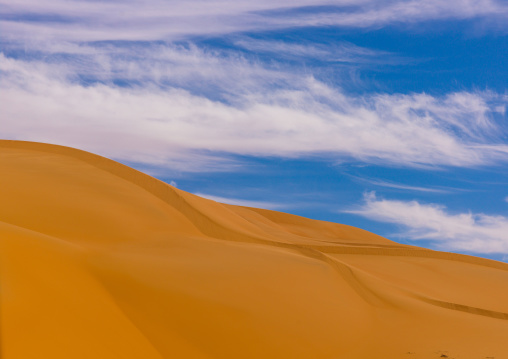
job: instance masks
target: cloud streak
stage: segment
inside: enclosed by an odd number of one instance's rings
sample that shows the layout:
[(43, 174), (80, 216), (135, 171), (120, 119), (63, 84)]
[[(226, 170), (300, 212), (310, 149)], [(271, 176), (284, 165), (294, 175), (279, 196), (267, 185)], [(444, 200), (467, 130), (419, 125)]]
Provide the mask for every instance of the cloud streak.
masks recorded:
[[(83, 82), (80, 77), (91, 77), (94, 73), (68, 62), (64, 64), (41, 61), (27, 61), (0, 56), (0, 94), (3, 100), (3, 117), (9, 119), (0, 130), (3, 138), (32, 140), (71, 145), (123, 160), (160, 164), (184, 169), (190, 158), (197, 163), (211, 162), (213, 167), (232, 161), (232, 156), (273, 156), (293, 158), (311, 156), (334, 160), (354, 159), (372, 163), (384, 163), (401, 166), (480, 166), (508, 160), (508, 146), (496, 137), (504, 129), (492, 119), (507, 102), (506, 96), (483, 92), (475, 93), (461, 92), (435, 97), (426, 94), (350, 96), (317, 80), (310, 75), (264, 67), (241, 57), (230, 57), (194, 50), (168, 49), (178, 72), (164, 65), (151, 67), (139, 62), (126, 60), (115, 68), (111, 59), (103, 58), (102, 70), (98, 71), (101, 81)], [(128, 75), (132, 84), (126, 87), (114, 84), (116, 72)], [(180, 84), (193, 83), (192, 79), (199, 80), (204, 87), (197, 92)], [(203, 70), (198, 73), (191, 71), (195, 63)]]
[(505, 20), (508, 16), (508, 6), (501, 1), (489, 0), (456, 0), (444, 2), (439, 0), (365, 0), (361, 1), (343, 0), (298, 0), (294, 1), (280, 0), (267, 1), (225, 0), (208, 1), (196, 0), (175, 0), (170, 2), (159, 0), (147, 2), (139, 0), (121, 1), (103, 1), (25, 0), (16, 2), (0, 0), (0, 28), (5, 40), (50, 39), (62, 41), (150, 40), (177, 40), (190, 36), (219, 35), (251, 31), (263, 31), (294, 27), (335, 26), (362, 28), (395, 24), (416, 23), (429, 20), (490, 18)]
[(337, 42), (325, 44), (310, 44), (269, 40), (263, 40), (244, 37), (234, 41), (235, 45), (258, 54), (268, 54), (276, 58), (282, 58), (290, 60), (294, 59), (298, 61), (307, 60), (316, 60), (328, 63), (348, 63), (356, 65), (369, 64), (395, 64), (408, 61), (388, 52), (361, 47), (348, 42)]
[(415, 186), (404, 184), (385, 181), (351, 176), (353, 178), (358, 181), (371, 184), (371, 185), (383, 187), (396, 189), (403, 190), (420, 192), (437, 193), (450, 193), (452, 189), (448, 189), (429, 187), (425, 187)]
[(351, 210), (346, 212), (363, 216), (377, 221), (401, 225), (405, 230), (400, 236), (414, 240), (429, 240), (436, 249), (447, 250), (464, 251), (483, 254), (492, 253), (508, 254), (508, 218), (503, 216), (493, 216), (480, 213), (451, 213), (443, 206), (435, 204), (423, 204), (416, 201), (406, 201), (378, 199), (374, 192), (365, 194), (365, 202), (359, 209)]

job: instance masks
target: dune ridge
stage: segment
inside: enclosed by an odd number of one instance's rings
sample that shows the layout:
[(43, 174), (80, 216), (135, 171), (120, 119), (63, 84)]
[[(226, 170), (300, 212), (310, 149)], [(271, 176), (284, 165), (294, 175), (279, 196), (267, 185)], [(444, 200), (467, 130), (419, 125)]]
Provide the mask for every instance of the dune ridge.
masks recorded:
[(122, 164), (100, 156), (68, 147), (30, 142), (1, 140), (0, 145), (0, 190), (3, 198), (0, 210), (0, 334), (2, 358), (388, 358), (465, 358), (508, 357), (508, 264), (470, 256), (436, 251), (396, 243), (358, 228), (304, 218), (274, 211), (222, 204), (187, 193)]

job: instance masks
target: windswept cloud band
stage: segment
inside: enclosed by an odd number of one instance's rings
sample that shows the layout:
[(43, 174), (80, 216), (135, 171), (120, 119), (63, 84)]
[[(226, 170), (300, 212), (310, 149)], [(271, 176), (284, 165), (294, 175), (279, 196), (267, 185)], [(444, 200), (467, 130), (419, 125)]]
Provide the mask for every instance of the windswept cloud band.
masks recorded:
[[(118, 66), (131, 69), (128, 87), (115, 84), (116, 69), (104, 54), (94, 55), (110, 65), (92, 71), (80, 62), (55, 63), (37, 60), (22, 60), (0, 55), (2, 111), (8, 120), (1, 128), (1, 137), (58, 143), (79, 147), (123, 160), (164, 164), (186, 170), (196, 170), (185, 164), (189, 158), (209, 160), (213, 157), (218, 166), (231, 160), (230, 155), (298, 157), (316, 155), (333, 160), (353, 159), (373, 163), (390, 163), (402, 166), (478, 166), (508, 160), (508, 147), (497, 135), (505, 129), (495, 121), (496, 116), (504, 115), (507, 96), (486, 92), (462, 92), (436, 97), (425, 94), (407, 94), (351, 96), (308, 75), (266, 67), (241, 57), (227, 57), (194, 49), (191, 55), (188, 49), (168, 48), (165, 54), (172, 66), (158, 68), (155, 59), (152, 71), (135, 59), (123, 62)], [(203, 71), (197, 74), (189, 69), (188, 60), (200, 63)], [(201, 81), (203, 88), (194, 90), (188, 86), (192, 80)], [(93, 79), (89, 85), (83, 78)], [(136, 84), (136, 79), (142, 81), (144, 85)]]
[(363, 0), (359, 1), (345, 0), (264, 0), (258, 1), (236, 0), (207, 1), (203, 0), (150, 0), (111, 1), (21, 0), (16, 1), (0, 0), (0, 31), (10, 39), (55, 39), (61, 41), (90, 41), (127, 40), (143, 41), (180, 39), (187, 36), (216, 35), (248, 31), (271, 30), (294, 27), (337, 26), (359, 28), (444, 19), (479, 19), (488, 17), (505, 27), (508, 14), (508, 6), (501, 1), (489, 0), (454, 0), (450, 1), (430, 0)]

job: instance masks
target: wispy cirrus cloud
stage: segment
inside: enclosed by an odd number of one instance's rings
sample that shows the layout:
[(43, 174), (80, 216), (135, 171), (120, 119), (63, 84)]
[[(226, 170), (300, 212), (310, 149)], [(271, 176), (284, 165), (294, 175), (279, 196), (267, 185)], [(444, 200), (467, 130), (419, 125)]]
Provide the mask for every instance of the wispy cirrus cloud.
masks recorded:
[(355, 45), (346, 41), (322, 44), (311, 44), (281, 41), (256, 39), (247, 37), (243, 37), (233, 42), (235, 45), (258, 54), (269, 54), (275, 58), (296, 59), (300, 61), (309, 59), (321, 61), (329, 63), (349, 63), (357, 65), (368, 64), (397, 64), (409, 61), (389, 52), (362, 47)]
[(362, 182), (377, 186), (396, 189), (402, 190), (419, 192), (438, 193), (449, 193), (454, 189), (446, 188), (425, 187), (409, 185), (400, 183), (386, 181), (374, 179), (364, 178), (354, 176), (350, 176), (360, 182)]
[[(365, 0), (361, 1), (343, 0), (298, 0), (294, 1), (280, 0), (269, 1), (223, 0), (211, 1), (195, 0), (189, 1), (178, 0), (169, 2), (161, 0), (143, 1), (139, 0), (123, 1), (102, 1), (26, 0), (13, 2), (2, 0), (0, 4), (0, 27), (4, 40), (51, 39), (62, 41), (94, 41), (117, 40), (140, 41), (181, 39), (190, 36), (229, 34), (250, 31), (262, 31), (293, 27), (332, 26), (363, 28), (393, 24), (416, 23), (429, 20), (490, 18), (504, 20), (508, 15), (508, 6), (501, 1), (489, 0), (455, 0), (451, 1), (427, 0)], [(498, 21), (501, 25), (507, 21)]]
[(364, 203), (358, 208), (347, 212), (363, 216), (377, 221), (396, 224), (401, 226), (406, 230), (397, 235), (413, 240), (429, 240), (434, 248), (445, 250), (467, 251), (477, 253), (508, 253), (508, 218), (503, 216), (494, 216), (481, 213), (451, 213), (446, 207), (436, 204), (423, 204), (417, 201), (410, 201), (390, 200), (377, 198), (374, 192), (365, 194)]
[[(3, 117), (11, 119), (2, 126), (1, 134), (3, 138), (24, 139), (65, 144), (93, 151), (123, 160), (164, 164), (184, 169), (186, 163), (210, 163), (218, 167), (231, 161), (233, 155), (295, 157), (315, 156), (335, 160), (352, 158), (367, 162), (395, 164), (401, 166), (479, 166), (508, 160), (508, 147), (498, 135), (504, 130), (494, 119), (507, 102), (506, 96), (485, 92), (459, 92), (437, 97), (425, 94), (349, 96), (309, 75), (264, 66), (239, 56), (224, 57), (220, 54), (193, 49), (170, 48), (167, 53), (159, 49), (155, 56), (164, 56), (164, 62), (152, 57), (153, 67), (147, 62), (126, 59), (117, 63), (106, 57), (99, 57), (103, 63), (99, 68), (76, 62), (27, 61), (0, 56), (0, 91), (3, 101)], [(114, 82), (119, 79), (131, 81), (130, 86), (120, 86)], [(199, 81), (202, 86), (199, 91), (192, 87), (193, 80)], [(167, 65), (168, 57), (172, 61), (177, 70)], [(193, 71), (197, 62), (201, 71)], [(87, 83), (82, 77), (94, 79)]]

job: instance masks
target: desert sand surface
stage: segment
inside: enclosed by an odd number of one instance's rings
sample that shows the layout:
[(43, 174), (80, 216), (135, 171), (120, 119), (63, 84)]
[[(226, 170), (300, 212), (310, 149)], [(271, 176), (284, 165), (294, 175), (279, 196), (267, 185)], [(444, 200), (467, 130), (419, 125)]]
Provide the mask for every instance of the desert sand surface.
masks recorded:
[(0, 141), (0, 341), (2, 359), (81, 358), (233, 358), (384, 359), (451, 358), (508, 359), (508, 264), (469, 256), (441, 252), (399, 244), (363, 230), (345, 225), (312, 220), (279, 212), (222, 204), (195, 196), (114, 161), (86, 152), (61, 146), (19, 141)]

